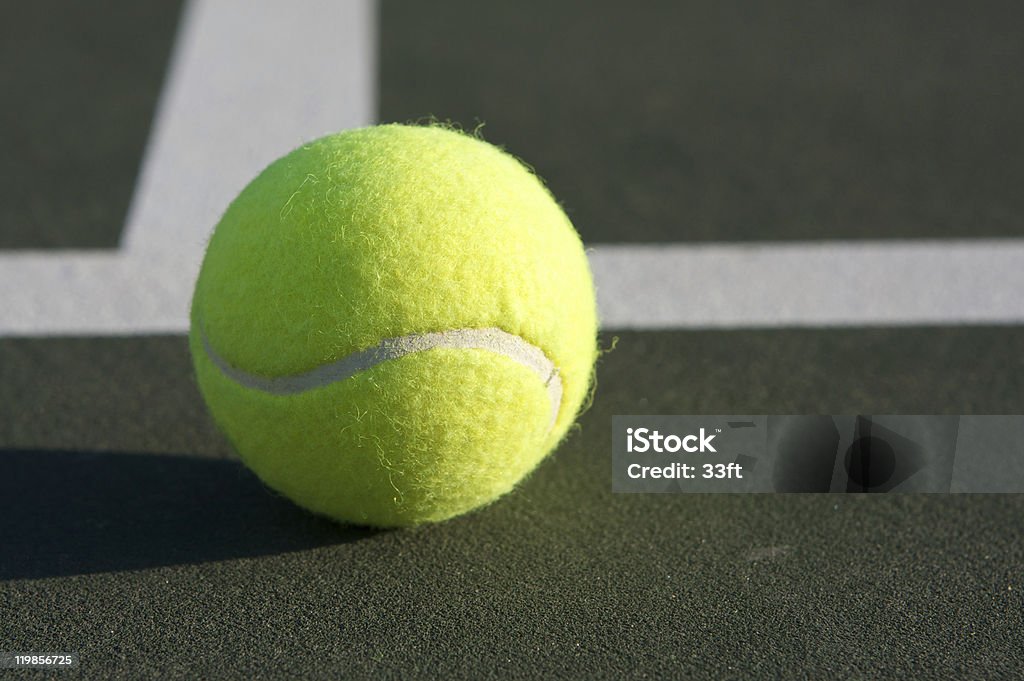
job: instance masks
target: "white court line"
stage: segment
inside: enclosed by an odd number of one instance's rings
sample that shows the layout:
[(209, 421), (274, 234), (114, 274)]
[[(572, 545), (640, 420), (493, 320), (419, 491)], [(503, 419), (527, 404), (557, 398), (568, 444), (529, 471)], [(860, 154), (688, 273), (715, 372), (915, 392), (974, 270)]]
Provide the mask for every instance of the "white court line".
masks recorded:
[[(230, 200), (264, 165), (301, 142), (328, 132), (372, 123), (376, 116), (376, 3), (372, 0), (281, 2), (274, 0), (194, 0), (187, 6), (119, 251), (0, 252), (0, 336), (117, 335), (186, 332), (190, 296), (207, 235)], [(1024, 324), (1024, 239), (1003, 240), (895, 241), (683, 245), (600, 245), (590, 249), (604, 329), (656, 329), (923, 324)]]
[[(1024, 239), (911, 242), (849, 242), (682, 245), (606, 245), (590, 248), (603, 329), (639, 329), (972, 324), (1024, 324)], [(188, 328), (187, 310), (196, 260), (184, 263), (153, 253), (144, 260), (149, 271), (141, 286), (137, 269), (115, 267), (112, 256), (78, 256), (67, 269), (66, 281), (99, 282), (119, 295), (106, 297), (86, 316), (74, 307), (75, 295), (13, 308), (19, 314), (4, 313), (0, 334), (13, 335), (184, 333)], [(19, 262), (26, 274), (49, 263), (26, 257)]]
[(371, 124), (376, 118), (377, 4), (371, 0), (281, 2), (277, 0), (193, 0), (186, 6), (119, 250), (104, 251), (0, 251), (0, 335), (90, 335), (181, 332), (186, 328), (190, 295), (208, 234), (229, 202), (266, 164), (300, 143), (337, 130)]
[(886, 241), (680, 245), (609, 245), (594, 248), (591, 257), (604, 329), (639, 329), (974, 324), (1024, 324), (1024, 239), (998, 240)]

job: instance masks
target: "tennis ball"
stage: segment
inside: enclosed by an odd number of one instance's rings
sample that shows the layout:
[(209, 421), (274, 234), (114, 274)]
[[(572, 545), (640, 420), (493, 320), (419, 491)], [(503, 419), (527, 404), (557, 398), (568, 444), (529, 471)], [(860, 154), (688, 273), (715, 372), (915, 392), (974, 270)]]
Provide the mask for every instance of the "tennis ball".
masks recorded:
[(565, 435), (587, 395), (596, 356), (597, 315), (592, 279), (581, 242), (569, 220), (539, 179), (513, 156), (472, 136), (437, 126), (382, 125), (343, 132), (310, 142), (271, 164), (230, 204), (210, 239), (192, 300), (190, 345), (199, 387), (212, 415), (247, 465), (269, 486), (313, 512), (347, 522), (379, 526), (406, 526), (445, 519), (489, 503), (512, 489)]

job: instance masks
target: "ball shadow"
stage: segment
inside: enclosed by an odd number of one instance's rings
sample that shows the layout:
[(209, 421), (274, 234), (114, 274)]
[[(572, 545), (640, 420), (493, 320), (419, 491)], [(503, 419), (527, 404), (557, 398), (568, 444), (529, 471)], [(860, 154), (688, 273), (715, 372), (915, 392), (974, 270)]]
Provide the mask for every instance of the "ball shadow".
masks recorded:
[(137, 569), (284, 553), (354, 541), (377, 533), (369, 528), (341, 525), (306, 512), (270, 491), (238, 461), (190, 456), (12, 449), (0, 450), (0, 580), (50, 577)]

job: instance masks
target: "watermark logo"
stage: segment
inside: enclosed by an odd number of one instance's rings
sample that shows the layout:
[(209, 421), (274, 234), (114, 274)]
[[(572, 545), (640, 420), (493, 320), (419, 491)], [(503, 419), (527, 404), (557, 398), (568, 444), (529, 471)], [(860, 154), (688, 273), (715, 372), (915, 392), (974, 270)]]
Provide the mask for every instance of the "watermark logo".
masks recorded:
[(644, 453), (650, 451), (661, 453), (675, 453), (681, 450), (689, 453), (717, 451), (711, 442), (722, 429), (716, 429), (716, 434), (706, 434), (705, 428), (700, 428), (698, 434), (691, 434), (681, 437), (675, 434), (662, 435), (659, 431), (642, 428), (627, 428), (627, 451), (631, 453)]
[(979, 492), (1024, 492), (1024, 416), (872, 415), (765, 415), (753, 416), (613, 416), (613, 491), (622, 492), (801, 492), (824, 493)]

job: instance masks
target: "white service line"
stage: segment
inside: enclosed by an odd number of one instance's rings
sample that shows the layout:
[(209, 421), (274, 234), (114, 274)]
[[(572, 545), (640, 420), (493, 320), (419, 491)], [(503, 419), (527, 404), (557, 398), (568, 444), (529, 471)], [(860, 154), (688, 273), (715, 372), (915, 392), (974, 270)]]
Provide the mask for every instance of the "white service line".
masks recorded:
[[(827, 327), (890, 325), (1024, 324), (1024, 239), (910, 242), (890, 241), (681, 245), (605, 245), (589, 248), (604, 330), (771, 327)], [(56, 295), (27, 284), (4, 310), (0, 335), (82, 335), (184, 333), (188, 327), (187, 309), (198, 253), (188, 262), (154, 253), (144, 256), (144, 270), (119, 266), (118, 256), (81, 255), (55, 269), (45, 256), (24, 256), (17, 262), (27, 277), (34, 271), (57, 273), (70, 295)], [(87, 298), (95, 303), (87, 315), (76, 305)], [(10, 269), (0, 267), (0, 282), (10, 287), (17, 282), (4, 279)]]
[(269, 162), (303, 142), (337, 130), (371, 124), (376, 118), (377, 9), (374, 0), (306, 0), (294, 3), (271, 0), (192, 0), (185, 8), (119, 250), (104, 251), (0, 251), (0, 335), (93, 335), (180, 332), (187, 328), (188, 302), (208, 235), (231, 199)]
[(893, 325), (1024, 324), (1024, 239), (995, 240), (887, 241), (681, 245), (609, 245), (592, 248), (591, 261), (596, 280), (603, 328), (609, 329), (727, 328), (750, 327), (820, 327)]

